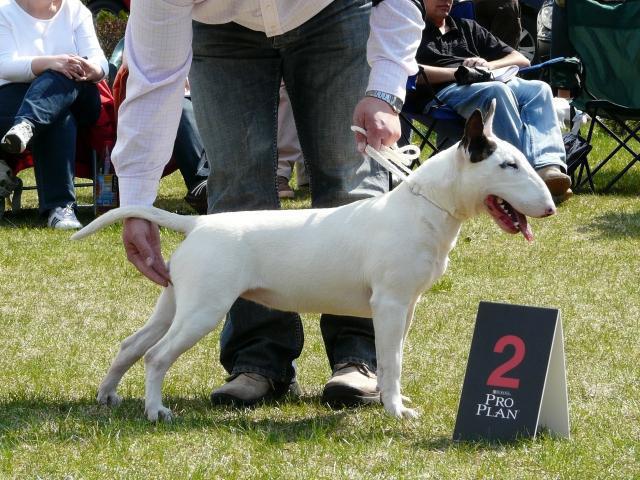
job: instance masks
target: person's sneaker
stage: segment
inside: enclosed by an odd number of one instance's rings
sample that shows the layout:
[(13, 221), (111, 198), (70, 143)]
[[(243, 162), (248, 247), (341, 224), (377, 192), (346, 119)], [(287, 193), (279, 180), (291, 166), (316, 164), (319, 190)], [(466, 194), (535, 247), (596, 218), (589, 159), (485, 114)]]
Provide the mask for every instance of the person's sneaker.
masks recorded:
[(278, 398), (282, 396), (287, 392), (287, 388), (280, 388), (270, 379), (260, 374), (259, 373), (241, 373), (229, 380), (226, 384), (216, 389), (211, 393), (210, 400), (213, 405), (252, 406), (260, 402)]
[(377, 387), (377, 375), (364, 364), (352, 363), (335, 364), (333, 375), (326, 384), (322, 393), (321, 402), (327, 404), (333, 408), (353, 407), (375, 403), (380, 403), (380, 398), (379, 391)]
[(65, 207), (57, 207), (51, 210), (50, 210), (48, 218), (48, 226), (55, 229), (69, 230), (70, 229), (79, 229), (83, 227), (76, 217), (73, 206), (69, 205)]
[(207, 190), (207, 180), (206, 178), (201, 181), (192, 189), (188, 192), (184, 199), (198, 214), (202, 215), (206, 215), (208, 207)]
[(537, 170), (537, 172), (547, 186), (550, 192), (553, 197), (560, 197), (564, 196), (571, 186), (571, 177), (565, 174), (556, 166), (548, 166)]
[(0, 143), (5, 151), (12, 154), (21, 154), (26, 148), (33, 135), (33, 128), (31, 124), (23, 121), (11, 127), (1, 140)]
[(294, 192), (290, 186), (289, 181), (286, 177), (282, 176), (278, 176), (277, 179), (278, 196), (280, 199), (289, 198), (294, 198), (295, 196)]

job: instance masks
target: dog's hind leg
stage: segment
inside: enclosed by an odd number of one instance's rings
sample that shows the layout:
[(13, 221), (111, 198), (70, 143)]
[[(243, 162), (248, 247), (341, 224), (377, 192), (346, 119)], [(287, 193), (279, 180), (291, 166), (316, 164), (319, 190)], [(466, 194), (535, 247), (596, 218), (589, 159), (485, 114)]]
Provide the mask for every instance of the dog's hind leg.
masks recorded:
[[(197, 343), (201, 338), (214, 329), (217, 324), (222, 320), (232, 305), (234, 298), (221, 307), (207, 307), (199, 304), (197, 309), (192, 309), (182, 312), (179, 305), (174, 321), (164, 337), (144, 355), (146, 375), (145, 388), (145, 413), (150, 421), (156, 421), (159, 417), (169, 422), (172, 417), (172, 411), (162, 405), (162, 384), (167, 371), (180, 355)], [(211, 302), (212, 298), (206, 301)]]
[(175, 294), (173, 286), (169, 285), (162, 292), (157, 302), (153, 313), (147, 322), (142, 328), (122, 342), (120, 348), (99, 388), (97, 399), (100, 404), (118, 405), (121, 400), (116, 391), (118, 385), (123, 376), (133, 364), (143, 356), (147, 350), (163, 337), (171, 325), (175, 312)]
[(401, 394), (400, 383), (405, 329), (409, 308), (409, 302), (403, 303), (389, 296), (382, 296), (374, 294), (372, 298), (372, 306), (379, 380), (380, 397), (386, 411), (390, 414), (397, 417), (417, 417), (417, 411), (404, 407)]

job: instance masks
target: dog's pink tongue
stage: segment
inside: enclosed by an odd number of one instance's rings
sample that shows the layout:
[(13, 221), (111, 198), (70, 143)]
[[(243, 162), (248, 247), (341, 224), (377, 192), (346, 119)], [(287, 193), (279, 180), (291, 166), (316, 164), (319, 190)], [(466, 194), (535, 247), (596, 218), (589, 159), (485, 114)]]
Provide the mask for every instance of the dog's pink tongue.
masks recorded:
[(534, 236), (529, 224), (528, 224), (526, 216), (516, 211), (517, 216), (518, 218), (519, 228), (521, 232), (525, 238), (528, 242), (533, 242)]

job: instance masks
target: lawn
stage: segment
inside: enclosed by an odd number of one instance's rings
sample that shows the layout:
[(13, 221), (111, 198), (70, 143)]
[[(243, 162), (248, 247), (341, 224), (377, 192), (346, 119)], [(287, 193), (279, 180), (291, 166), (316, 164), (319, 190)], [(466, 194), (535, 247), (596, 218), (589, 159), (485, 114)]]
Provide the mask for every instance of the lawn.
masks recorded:
[[(334, 412), (318, 402), (322, 386), (330, 374), (315, 315), (305, 315), (306, 346), (298, 363), (304, 395), (251, 409), (212, 408), (207, 400), (211, 389), (223, 382), (225, 373), (219, 364), (218, 329), (181, 358), (168, 373), (164, 388), (165, 400), (178, 416), (172, 424), (149, 424), (143, 416), (144, 367), (138, 363), (125, 377), (120, 389), (125, 401), (115, 410), (95, 404), (96, 388), (122, 340), (141, 326), (151, 312), (160, 289), (140, 276), (126, 260), (120, 242), (121, 226), (112, 226), (82, 242), (70, 242), (68, 233), (49, 230), (34, 210), (38, 202), (31, 191), (25, 199), (27, 209), (0, 222), (0, 273), (0, 352), (0, 478), (292, 478), (423, 478), (454, 479), (497, 478), (539, 479), (640, 478), (640, 345), (638, 341), (640, 310), (640, 170), (635, 166), (608, 195), (578, 194), (561, 206), (556, 217), (531, 221), (537, 241), (530, 245), (520, 236), (506, 235), (486, 215), (465, 224), (446, 275), (421, 299), (405, 350), (403, 389), (421, 414), (417, 420), (401, 421), (388, 417), (380, 407)], [(560, 308), (564, 328), (571, 428), (571, 440), (560, 440), (544, 434), (535, 439), (506, 444), (452, 442), (451, 438), (477, 309), (480, 300)], [(187, 214), (191, 210), (182, 200), (185, 190), (179, 175), (163, 179), (158, 207)], [(181, 240), (181, 234), (162, 230), (163, 250), (168, 257)], [(622, 166), (617, 161), (596, 178), (600, 186)], [(301, 192), (287, 207), (307, 206), (308, 194)], [(84, 211), (80, 221), (89, 222), (91, 213)]]

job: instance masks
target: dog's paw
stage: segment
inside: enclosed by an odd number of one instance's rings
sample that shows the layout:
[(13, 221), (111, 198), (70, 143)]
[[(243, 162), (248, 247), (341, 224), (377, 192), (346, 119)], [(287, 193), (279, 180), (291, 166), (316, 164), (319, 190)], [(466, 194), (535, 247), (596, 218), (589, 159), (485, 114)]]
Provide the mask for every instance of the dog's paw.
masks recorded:
[(419, 413), (414, 409), (404, 407), (401, 403), (397, 403), (399, 404), (384, 405), (385, 410), (391, 415), (397, 418), (410, 419), (419, 417)]
[(161, 420), (168, 423), (173, 420), (173, 414), (170, 409), (163, 406), (156, 408), (148, 407), (145, 409), (145, 413), (149, 421), (154, 422)]
[(100, 405), (116, 406), (120, 405), (122, 400), (120, 396), (114, 391), (107, 392), (99, 391), (97, 396), (97, 400)]

